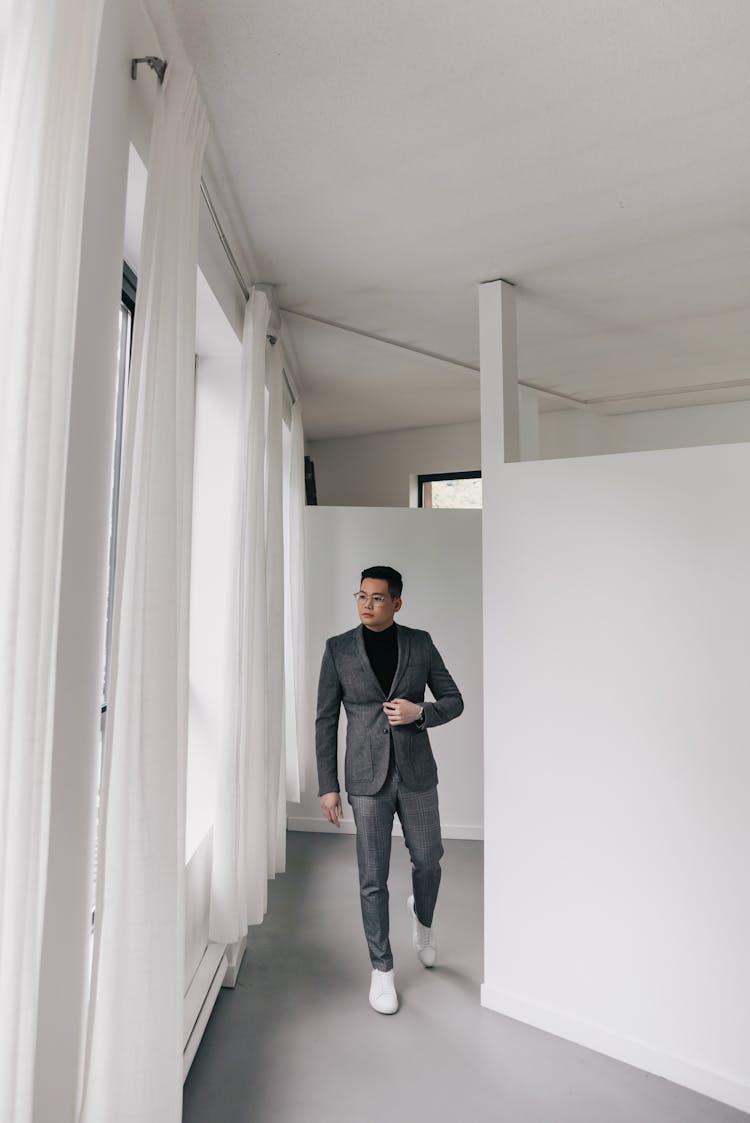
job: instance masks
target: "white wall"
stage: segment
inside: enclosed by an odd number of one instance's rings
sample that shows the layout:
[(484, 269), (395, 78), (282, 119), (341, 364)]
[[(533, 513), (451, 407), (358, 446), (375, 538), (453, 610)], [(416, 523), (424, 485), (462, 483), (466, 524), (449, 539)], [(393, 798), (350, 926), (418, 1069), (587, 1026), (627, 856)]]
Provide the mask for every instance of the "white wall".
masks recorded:
[[(307, 452), (314, 460), (319, 505), (384, 506), (409, 506), (409, 477), (421, 473), (473, 470), (481, 466), (480, 422), (471, 422), (309, 442)], [(613, 415), (597, 414), (590, 409), (545, 412), (539, 415), (541, 457), (547, 459), (750, 441), (750, 400)]]
[(438, 426), (347, 438), (307, 442), (307, 452), (314, 460), (318, 500), (320, 505), (395, 507), (409, 507), (409, 476), (421, 473), (472, 470), (480, 468), (480, 427), (478, 422)]
[(601, 415), (589, 410), (568, 410), (540, 414), (540, 424), (543, 458), (553, 458), (731, 443), (750, 441), (750, 400), (668, 409), (662, 409), (615, 415)]
[(486, 582), (485, 697), (485, 836), (486, 902), (484, 1004), (748, 1110), (750, 1106), (750, 896), (746, 887), (750, 843), (747, 685), (750, 678), (750, 521), (750, 445), (727, 445), (626, 455), (504, 465), (495, 488), (485, 487)]
[[(373, 564), (389, 564), (398, 569), (404, 576), (404, 603), (397, 622), (429, 631), (462, 692), (466, 710), (456, 721), (429, 731), (438, 766), (441, 816), (444, 837), (477, 838), (482, 836), (481, 512), (475, 511), (446, 511), (319, 507), (306, 510), (306, 554), (308, 661), (312, 682), (311, 697), (313, 704), (325, 639), (359, 625), (352, 594), (358, 587), (361, 570)], [(306, 789), (300, 804), (288, 803), (289, 829), (334, 830), (321, 818), (314, 755), (304, 762)], [(340, 734), (342, 788), (345, 718), (342, 711)], [(345, 829), (354, 829), (349, 805), (344, 795)]]

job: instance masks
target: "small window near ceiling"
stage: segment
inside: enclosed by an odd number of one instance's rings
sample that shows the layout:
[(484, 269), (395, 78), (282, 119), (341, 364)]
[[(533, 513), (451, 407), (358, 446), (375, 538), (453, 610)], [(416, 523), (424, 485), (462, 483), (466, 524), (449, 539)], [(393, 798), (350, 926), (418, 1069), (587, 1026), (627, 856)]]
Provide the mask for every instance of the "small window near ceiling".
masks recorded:
[(482, 487), (481, 472), (477, 471), (424, 474), (418, 475), (418, 507), (439, 509), (482, 509)]

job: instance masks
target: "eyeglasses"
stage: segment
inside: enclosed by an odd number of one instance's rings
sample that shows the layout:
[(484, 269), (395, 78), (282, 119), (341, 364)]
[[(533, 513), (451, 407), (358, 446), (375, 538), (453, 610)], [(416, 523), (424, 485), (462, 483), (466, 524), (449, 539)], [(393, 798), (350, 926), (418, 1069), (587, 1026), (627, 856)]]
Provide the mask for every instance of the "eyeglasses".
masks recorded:
[(371, 600), (374, 606), (380, 606), (388, 599), (386, 595), (382, 594), (377, 594), (371, 595), (360, 591), (353, 594), (355, 601), (359, 604), (363, 604)]

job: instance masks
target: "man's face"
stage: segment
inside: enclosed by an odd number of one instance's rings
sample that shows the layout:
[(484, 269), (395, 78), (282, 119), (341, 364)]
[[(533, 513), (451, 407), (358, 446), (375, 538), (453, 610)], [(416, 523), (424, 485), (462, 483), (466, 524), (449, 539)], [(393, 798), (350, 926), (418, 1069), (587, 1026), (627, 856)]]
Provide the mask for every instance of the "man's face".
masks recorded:
[(373, 631), (382, 631), (391, 626), (393, 622), (395, 613), (399, 611), (402, 602), (400, 597), (392, 598), (389, 592), (387, 580), (367, 578), (361, 582), (360, 593), (366, 596), (357, 600), (358, 614), (363, 625)]

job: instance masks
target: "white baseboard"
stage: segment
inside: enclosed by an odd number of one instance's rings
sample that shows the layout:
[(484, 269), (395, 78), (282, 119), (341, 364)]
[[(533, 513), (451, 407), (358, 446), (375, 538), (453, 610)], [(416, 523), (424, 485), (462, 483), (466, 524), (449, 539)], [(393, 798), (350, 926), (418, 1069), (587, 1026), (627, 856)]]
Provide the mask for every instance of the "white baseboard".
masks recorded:
[(243, 957), (245, 953), (247, 945), (247, 934), (241, 939), (232, 944), (226, 946), (225, 953), (227, 964), (226, 972), (221, 986), (228, 988), (235, 988)]
[(184, 1017), (185, 1041), (183, 1056), (183, 1078), (186, 1078), (221, 987), (227, 966), (223, 945), (210, 942), (185, 997)]
[(750, 1110), (750, 1085), (726, 1074), (702, 1067), (684, 1059), (655, 1049), (642, 1042), (620, 1035), (597, 1025), (588, 1023), (562, 1011), (547, 1008), (535, 1002), (482, 984), (481, 991), (482, 1006), (661, 1077), (746, 1112)]
[[(336, 831), (334, 827), (320, 816), (316, 817), (289, 817), (287, 821), (287, 829), (291, 831), (316, 833)], [(441, 826), (442, 838), (483, 841), (483, 830), (482, 826), (447, 824), (443, 823)], [(340, 832), (347, 834), (355, 834), (355, 825), (353, 819), (344, 817), (341, 822)], [(400, 824), (396, 820), (393, 830), (393, 836), (404, 837)]]

